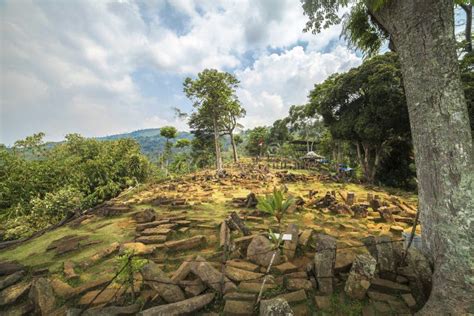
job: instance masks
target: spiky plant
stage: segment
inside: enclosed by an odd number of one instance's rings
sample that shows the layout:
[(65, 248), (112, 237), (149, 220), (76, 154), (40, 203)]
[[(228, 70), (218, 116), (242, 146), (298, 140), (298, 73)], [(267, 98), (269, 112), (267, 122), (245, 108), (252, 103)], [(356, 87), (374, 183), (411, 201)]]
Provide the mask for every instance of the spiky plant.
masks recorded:
[(290, 206), (294, 205), (294, 200), (291, 196), (285, 200), (281, 191), (274, 188), (273, 193), (274, 194), (268, 195), (264, 198), (259, 196), (258, 200), (257, 209), (264, 212), (268, 213), (275, 217), (279, 225), (280, 225), (283, 217), (286, 213)]

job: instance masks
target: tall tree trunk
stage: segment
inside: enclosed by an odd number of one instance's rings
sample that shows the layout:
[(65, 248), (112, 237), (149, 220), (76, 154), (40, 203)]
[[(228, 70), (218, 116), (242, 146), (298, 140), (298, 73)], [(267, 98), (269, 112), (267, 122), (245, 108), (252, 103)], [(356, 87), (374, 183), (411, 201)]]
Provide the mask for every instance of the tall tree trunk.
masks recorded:
[(231, 143), (233, 152), (233, 159), (236, 164), (238, 161), (238, 156), (237, 149), (234, 138), (233, 132), (230, 132), (229, 136), (230, 136)]
[(473, 51), (472, 44), (472, 18), (473, 20), (472, 11), (472, 4), (461, 4), (461, 6), (465, 12), (466, 14), (465, 38), (466, 44), (466, 48), (465, 48), (467, 53), (471, 53)]
[(220, 148), (219, 139), (219, 132), (217, 126), (217, 122), (215, 118), (213, 119), (214, 135), (215, 148), (216, 158), (216, 168), (218, 172), (218, 173), (223, 169), (222, 166), (222, 160)]
[(425, 315), (466, 314), (472, 311), (472, 295), (474, 288), (473, 266), (474, 258), (474, 231), (473, 227), (474, 207), (474, 166), (472, 137), (468, 117), (466, 102), (463, 93), (455, 48), (453, 0), (393, 0), (387, 2), (381, 9), (372, 13), (388, 32), (400, 57), (410, 119), (415, 155), (419, 188), (419, 203), (421, 215), (423, 246), (434, 264), (433, 287), (429, 300), (420, 312)]

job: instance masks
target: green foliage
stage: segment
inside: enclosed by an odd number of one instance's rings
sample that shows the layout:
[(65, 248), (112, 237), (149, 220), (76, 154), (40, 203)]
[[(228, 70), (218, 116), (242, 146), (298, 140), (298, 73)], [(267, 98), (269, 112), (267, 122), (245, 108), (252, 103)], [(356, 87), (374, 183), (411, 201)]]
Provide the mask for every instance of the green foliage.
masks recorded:
[(134, 284), (134, 274), (138, 273), (148, 262), (148, 259), (143, 259), (134, 255), (133, 251), (127, 250), (121, 255), (119, 255), (118, 260), (120, 269), (124, 269), (117, 275), (116, 282), (125, 286), (125, 288), (131, 288), (133, 292)]
[(250, 131), (248, 136), (247, 143), (245, 147), (248, 153), (253, 156), (258, 156), (262, 155), (267, 152), (269, 140), (269, 132), (268, 128), (264, 127), (256, 127)]
[[(28, 235), (37, 230), (60, 221), (67, 211), (73, 211), (79, 208), (88, 208), (115, 196), (124, 188), (146, 180), (152, 171), (150, 163), (140, 152), (139, 144), (130, 139), (122, 139), (111, 141), (100, 141), (93, 139), (87, 139), (75, 134), (66, 135), (66, 141), (49, 149), (42, 148), (37, 137), (33, 142), (40, 152), (35, 150), (38, 154), (32, 156), (30, 151), (24, 152), (32, 145), (25, 145), (33, 138), (28, 138), (24, 141), (17, 142), (18, 146), (11, 150), (4, 147), (0, 148), (0, 216), (5, 220), (1, 225), (7, 227), (7, 234), (10, 238)], [(38, 224), (29, 224), (33, 219), (38, 219)], [(21, 228), (17, 223), (26, 227)]]
[(285, 201), (282, 191), (278, 190), (275, 187), (272, 195), (268, 195), (264, 198), (259, 196), (258, 200), (257, 209), (264, 212), (268, 213), (275, 217), (279, 224), (286, 213), (289, 207), (293, 205), (296, 201), (291, 197), (287, 198)]
[(169, 140), (170, 139), (175, 138), (177, 135), (177, 130), (175, 127), (171, 126), (165, 126), (161, 128), (160, 129), (160, 135), (164, 137)]
[(191, 145), (191, 141), (188, 139), (180, 139), (176, 142), (175, 147), (178, 148), (185, 148), (190, 146)]

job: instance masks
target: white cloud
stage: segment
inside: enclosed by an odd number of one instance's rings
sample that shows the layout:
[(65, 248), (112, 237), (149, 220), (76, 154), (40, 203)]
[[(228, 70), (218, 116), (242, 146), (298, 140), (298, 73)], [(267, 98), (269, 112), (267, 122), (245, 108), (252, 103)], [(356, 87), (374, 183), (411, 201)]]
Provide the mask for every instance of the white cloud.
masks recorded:
[[(6, 0), (0, 6), (0, 64), (1, 68), (0, 93), (0, 142), (11, 144), (15, 140), (43, 130), (50, 139), (56, 140), (71, 132), (78, 132), (88, 136), (96, 136), (167, 124), (185, 127), (173, 118), (170, 107), (179, 105), (184, 101), (173, 95), (181, 93), (180, 88), (170, 91), (168, 100), (155, 95), (133, 78), (135, 73), (145, 70), (159, 74), (160, 82), (156, 82), (157, 88), (168, 87), (168, 74), (176, 87), (185, 75), (193, 75), (207, 67), (234, 71), (243, 83), (239, 94), (248, 111), (245, 125), (271, 123), (272, 118), (285, 115), (289, 104), (304, 102), (309, 88), (328, 74), (345, 68), (357, 62), (353, 54), (339, 47), (326, 54), (316, 53), (339, 36), (339, 27), (334, 27), (316, 36), (302, 33), (305, 21), (299, 2), (294, 0), (220, 1), (207, 0), (85, 1), (58, 2), (25, 0)], [(172, 10), (179, 12), (180, 18), (170, 22), (165, 19)], [(243, 69), (249, 62), (247, 54), (253, 55), (256, 60), (250, 68)], [(268, 47), (280, 51), (279, 55), (268, 55)], [(290, 48), (303, 41), (307, 43), (306, 51), (297, 46)]]
[(243, 105), (247, 110), (247, 115), (243, 120), (244, 127), (249, 128), (259, 125), (270, 125), (277, 119), (287, 116), (289, 107), (294, 104), (299, 105), (307, 102), (307, 96), (315, 83), (319, 83), (333, 73), (345, 71), (360, 64), (361, 60), (353, 53), (346, 48), (338, 46), (330, 53), (309, 52), (304, 50), (300, 45), (281, 54), (274, 54), (260, 58), (251, 67), (235, 72), (241, 82), (241, 88), (237, 93)]

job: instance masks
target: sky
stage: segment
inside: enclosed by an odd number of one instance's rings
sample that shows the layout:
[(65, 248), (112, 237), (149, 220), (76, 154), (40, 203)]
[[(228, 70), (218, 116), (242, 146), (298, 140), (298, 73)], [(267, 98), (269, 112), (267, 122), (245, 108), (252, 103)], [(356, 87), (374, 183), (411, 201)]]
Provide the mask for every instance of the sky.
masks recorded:
[(45, 133), (48, 141), (62, 140), (67, 133), (79, 133), (87, 137), (102, 136), (142, 129), (172, 125), (181, 130), (188, 130), (186, 121), (176, 118), (173, 108), (177, 107), (188, 112), (193, 108), (181, 89), (185, 77), (193, 77), (206, 68), (214, 68), (232, 73), (241, 81), (237, 94), (248, 115), (240, 121), (246, 129), (262, 125), (271, 125), (275, 120), (286, 116), (291, 105), (306, 103), (308, 93), (316, 83), (321, 82), (332, 73), (345, 71), (360, 64), (362, 60), (360, 54), (350, 49), (340, 38), (340, 26), (334, 26), (316, 35), (302, 32), (306, 20), (299, 0), (240, 0), (236, 1), (194, 0), (152, 0), (134, 1), (70, 0), (66, 1), (0, 0), (0, 143), (11, 145), (14, 141), (41, 131)]

